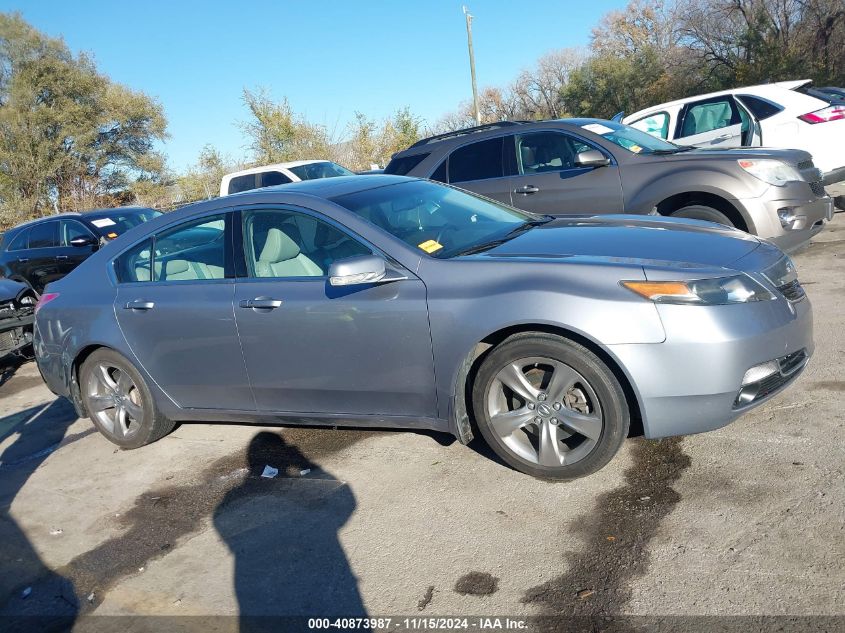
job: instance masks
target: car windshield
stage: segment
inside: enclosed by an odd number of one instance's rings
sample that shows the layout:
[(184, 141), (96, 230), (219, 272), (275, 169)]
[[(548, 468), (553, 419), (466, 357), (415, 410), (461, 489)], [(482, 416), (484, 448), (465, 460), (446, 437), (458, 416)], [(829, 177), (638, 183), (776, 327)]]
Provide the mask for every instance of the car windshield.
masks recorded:
[(353, 172), (333, 162), (326, 161), (324, 162), (311, 163), (287, 168), (293, 173), (302, 180), (307, 180), (355, 175)]
[(141, 210), (123, 211), (117, 210), (87, 214), (85, 214), (85, 218), (94, 226), (101, 237), (113, 238), (123, 234), (130, 229), (161, 215), (161, 212), (150, 209)]
[(334, 202), (358, 215), (418, 250), (438, 258), (447, 258), (484, 250), (504, 241), (522, 229), (548, 220), (545, 216), (535, 216), (451, 187), (430, 182), (416, 180), (366, 190), (333, 198)]
[(611, 121), (600, 121), (581, 125), (582, 129), (597, 134), (606, 140), (630, 152), (639, 154), (668, 153), (673, 153), (684, 150), (684, 148), (656, 137), (627, 125)]

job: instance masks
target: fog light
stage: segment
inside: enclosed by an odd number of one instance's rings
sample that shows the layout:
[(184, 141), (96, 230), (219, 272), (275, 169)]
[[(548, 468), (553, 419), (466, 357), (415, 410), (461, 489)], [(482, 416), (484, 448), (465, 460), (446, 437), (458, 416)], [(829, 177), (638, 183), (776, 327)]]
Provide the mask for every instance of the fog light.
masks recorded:
[(777, 212), (780, 222), (783, 228), (791, 228), (796, 223), (797, 218), (794, 213), (794, 207), (784, 207), (778, 209)]
[(779, 364), (776, 360), (772, 360), (754, 366), (747, 370), (743, 378), (741, 385), (744, 387), (758, 382), (780, 370)]

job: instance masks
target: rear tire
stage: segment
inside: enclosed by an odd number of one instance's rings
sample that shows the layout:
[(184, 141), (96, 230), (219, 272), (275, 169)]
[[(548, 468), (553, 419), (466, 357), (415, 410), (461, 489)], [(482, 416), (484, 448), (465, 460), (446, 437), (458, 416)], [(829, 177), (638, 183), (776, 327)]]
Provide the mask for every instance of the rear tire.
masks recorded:
[(96, 428), (110, 441), (124, 449), (134, 449), (156, 441), (170, 432), (176, 424), (165, 417), (158, 411), (151, 393), (143, 378), (131, 363), (118, 353), (108, 349), (101, 349), (92, 353), (85, 361), (80, 369), (79, 382), (83, 404)]
[(705, 205), (693, 204), (684, 207), (670, 214), (672, 217), (692, 219), (707, 221), (737, 228), (733, 221), (720, 211), (714, 208)]
[(545, 333), (530, 332), (512, 336), (489, 352), (479, 368), (472, 390), (474, 416), (480, 432), (493, 451), (505, 462), (517, 470), (535, 477), (552, 480), (571, 480), (596, 472), (611, 460), (628, 434), (630, 415), (623, 390), (613, 373), (602, 360), (586, 347), (565, 338)]

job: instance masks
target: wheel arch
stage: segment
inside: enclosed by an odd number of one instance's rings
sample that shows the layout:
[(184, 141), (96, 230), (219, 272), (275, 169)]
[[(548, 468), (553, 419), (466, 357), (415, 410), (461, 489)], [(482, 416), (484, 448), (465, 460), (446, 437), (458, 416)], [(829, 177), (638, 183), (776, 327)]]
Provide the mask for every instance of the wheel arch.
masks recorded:
[(501, 328), (489, 334), (473, 345), (466, 355), (457, 373), (454, 386), (452, 409), (450, 417), (454, 432), (459, 441), (465, 444), (469, 443), (475, 436), (472, 419), (472, 386), (479, 366), (490, 351), (514, 335), (532, 332), (550, 334), (566, 338), (586, 347), (603, 361), (614, 375), (622, 387), (629, 409), (631, 418), (628, 438), (644, 435), (642, 415), (641, 399), (633, 381), (619, 360), (608, 350), (598, 342), (581, 332), (560, 326), (541, 323), (522, 323)]
[(684, 207), (694, 204), (698, 204), (711, 207), (725, 214), (734, 224), (738, 228), (749, 233), (754, 230), (753, 222), (742, 210), (727, 198), (712, 192), (700, 191), (687, 191), (672, 195), (664, 199), (655, 206), (660, 215), (667, 216)]
[(79, 373), (82, 365), (96, 350), (105, 349), (119, 353), (119, 351), (107, 345), (98, 343), (93, 343), (83, 347), (74, 355), (69, 368), (68, 377), (68, 389), (70, 394), (70, 398), (76, 410), (79, 417), (90, 417), (83, 404), (79, 382)]

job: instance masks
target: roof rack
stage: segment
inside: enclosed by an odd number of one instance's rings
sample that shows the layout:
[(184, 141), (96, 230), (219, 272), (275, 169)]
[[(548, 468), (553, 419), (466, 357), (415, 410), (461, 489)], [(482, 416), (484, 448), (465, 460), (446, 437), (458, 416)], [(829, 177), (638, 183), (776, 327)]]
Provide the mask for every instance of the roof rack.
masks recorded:
[(466, 128), (433, 136), (419, 140), (408, 148), (409, 149), (430, 143), (446, 139), (493, 129), (509, 126), (522, 124), (526, 121), (503, 120), (498, 122), (486, 124), (474, 127)]

